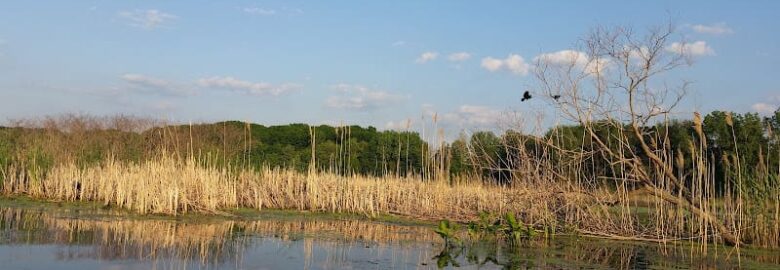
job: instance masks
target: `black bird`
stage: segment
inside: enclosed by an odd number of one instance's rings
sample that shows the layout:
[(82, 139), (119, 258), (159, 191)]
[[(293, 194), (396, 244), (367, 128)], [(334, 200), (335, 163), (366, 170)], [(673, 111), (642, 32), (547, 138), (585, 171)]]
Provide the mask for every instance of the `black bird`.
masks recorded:
[(561, 96), (562, 95), (553, 95), (552, 98), (557, 101)]
[(525, 91), (521, 100), (521, 102), (523, 102), (532, 98), (532, 97), (529, 91)]

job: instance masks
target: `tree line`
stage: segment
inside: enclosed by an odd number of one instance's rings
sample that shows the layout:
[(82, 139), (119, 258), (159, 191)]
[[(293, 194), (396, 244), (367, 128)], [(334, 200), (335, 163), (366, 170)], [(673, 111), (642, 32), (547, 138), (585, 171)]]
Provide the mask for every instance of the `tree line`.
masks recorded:
[[(488, 131), (480, 131), (434, 147), (413, 131), (378, 130), (373, 127), (293, 124), (269, 126), (234, 121), (189, 125), (161, 125), (130, 117), (118, 122), (113, 118), (63, 116), (10, 127), (0, 127), (0, 165), (24, 164), (47, 168), (59, 163), (72, 162), (84, 166), (96, 164), (109, 158), (126, 162), (141, 162), (162, 154), (192, 157), (217, 165), (283, 168), (302, 171), (312, 168), (341, 174), (382, 175), (423, 175), (445, 177), (476, 177), (494, 183), (509, 184), (534, 162), (544, 158), (554, 163), (564, 150), (599, 151), (582, 125), (563, 125), (554, 127), (539, 137), (510, 130), (498, 135)], [(645, 127), (650, 142), (663, 145), (675, 165), (675, 171), (684, 177), (690, 177), (698, 149), (694, 144), (702, 143), (706, 146), (707, 159), (712, 165), (716, 188), (721, 188), (738, 173), (745, 177), (748, 191), (764, 186), (759, 181), (777, 181), (780, 165), (780, 111), (765, 118), (753, 113), (739, 114), (715, 110), (702, 118), (706, 142), (698, 142), (692, 120), (674, 120)], [(581, 162), (589, 164), (580, 168), (580, 173), (603, 179), (619, 176), (621, 168), (612, 167), (606, 159), (599, 159), (597, 153)], [(595, 123), (594, 127), (602, 139), (621, 132), (619, 125)], [(633, 137), (631, 147), (638, 149), (637, 139)], [(597, 184), (610, 185), (609, 180)]]

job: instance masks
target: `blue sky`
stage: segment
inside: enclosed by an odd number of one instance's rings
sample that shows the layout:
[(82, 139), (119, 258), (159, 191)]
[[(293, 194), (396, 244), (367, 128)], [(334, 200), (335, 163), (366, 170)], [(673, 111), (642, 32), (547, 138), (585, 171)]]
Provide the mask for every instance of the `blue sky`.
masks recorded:
[[(518, 101), (524, 90), (534, 85), (533, 76), (521, 67), (507, 68), (510, 59), (528, 64), (539, 54), (570, 49), (591, 27), (625, 25), (640, 29), (674, 19), (679, 35), (699, 48), (695, 66), (675, 71), (675, 76), (693, 81), (692, 91), (681, 109), (707, 112), (716, 109), (766, 113), (780, 106), (780, 86), (776, 83), (780, 58), (779, 16), (780, 1), (564, 1), (266, 1), (189, 1), (0, 1), (0, 120), (66, 113), (105, 115), (123, 113), (182, 121), (247, 120), (263, 124), (306, 123), (350, 123), (388, 128), (402, 126), (407, 118), (417, 127), (421, 117), (436, 112), (449, 132), (492, 125), (500, 113), (512, 111), (529, 114), (544, 104)], [(501, 61), (496, 67), (485, 63), (490, 59)]]

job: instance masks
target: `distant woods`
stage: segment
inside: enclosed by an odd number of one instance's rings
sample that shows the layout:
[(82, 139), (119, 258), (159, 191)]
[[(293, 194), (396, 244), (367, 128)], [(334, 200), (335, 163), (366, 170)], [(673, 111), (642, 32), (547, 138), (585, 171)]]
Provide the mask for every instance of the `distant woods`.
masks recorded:
[[(232, 121), (208, 124), (174, 125), (132, 117), (99, 117), (67, 115), (34, 120), (12, 122), (10, 127), (0, 127), (0, 165), (5, 168), (13, 162), (46, 169), (56, 164), (73, 162), (82, 166), (96, 165), (109, 158), (125, 162), (140, 162), (162, 155), (175, 155), (179, 157), (195, 157), (199, 160), (217, 165), (249, 167), (258, 169), (263, 167), (292, 169), (304, 171), (310, 168), (312, 156), (317, 170), (342, 174), (415, 176), (447, 178), (467, 178), (502, 184), (511, 184), (513, 180), (539, 169), (542, 164), (564, 174), (560, 168), (572, 164), (556, 164), (557, 155), (562, 155), (567, 150), (602, 152), (581, 125), (567, 125), (554, 127), (541, 137), (508, 131), (503, 134), (482, 131), (433, 147), (415, 131), (380, 131), (373, 127), (347, 126), (338, 127), (297, 124), (269, 126)], [(706, 135), (706, 157), (712, 165), (716, 187), (720, 188), (738, 172), (750, 180), (744, 186), (753, 192), (761, 192), (750, 187), (763, 187), (754, 181), (777, 181), (780, 164), (780, 112), (770, 117), (761, 117), (756, 114), (732, 114), (733, 133), (726, 112), (716, 111), (703, 117), (703, 130)], [(668, 153), (672, 153), (676, 172), (684, 178), (691, 177), (696, 138), (693, 121), (689, 120), (675, 120), (643, 128), (656, 138), (645, 138), (653, 143), (663, 144)], [(621, 173), (596, 154), (583, 159), (580, 174), (588, 174), (595, 185), (611, 185), (610, 177), (617, 177)], [(617, 125), (597, 122), (592, 125), (600, 138), (613, 138), (608, 134), (631, 133), (617, 129)], [(638, 141), (629, 137), (634, 149), (639, 149)]]
[(263, 167), (293, 169), (303, 171), (309, 168), (312, 158), (316, 161), (316, 169), (344, 174), (385, 175), (419, 174), (429, 161), (422, 158), (424, 153), (428, 153), (428, 146), (416, 132), (379, 131), (373, 127), (348, 126), (334, 127), (325, 125), (311, 126), (304, 124), (293, 124), (277, 126), (266, 126), (235, 121), (206, 124), (168, 125), (161, 122), (127, 116), (111, 117), (100, 117), (67, 115), (62, 116), (12, 122), (10, 127), (0, 127), (0, 164), (7, 165), (13, 162), (46, 167), (56, 164), (73, 162), (82, 166), (95, 165), (109, 158), (124, 162), (140, 162), (164, 155), (174, 155), (179, 158), (194, 157), (200, 161), (218, 165), (259, 168)]

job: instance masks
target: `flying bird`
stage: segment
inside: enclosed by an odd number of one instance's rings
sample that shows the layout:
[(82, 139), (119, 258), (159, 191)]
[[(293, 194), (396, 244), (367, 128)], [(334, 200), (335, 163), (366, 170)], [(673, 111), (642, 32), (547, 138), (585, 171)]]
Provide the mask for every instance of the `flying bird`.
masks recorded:
[(523, 102), (532, 98), (532, 97), (529, 91), (525, 91), (521, 100), (521, 102)]

